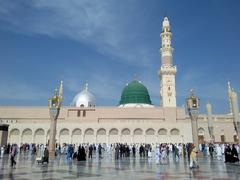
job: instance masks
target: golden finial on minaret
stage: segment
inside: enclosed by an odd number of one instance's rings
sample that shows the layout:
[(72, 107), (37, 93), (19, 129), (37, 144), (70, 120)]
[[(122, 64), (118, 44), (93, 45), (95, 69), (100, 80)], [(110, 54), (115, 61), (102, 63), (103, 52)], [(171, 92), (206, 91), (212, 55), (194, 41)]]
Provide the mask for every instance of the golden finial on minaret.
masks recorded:
[(49, 103), (49, 107), (52, 108), (60, 108), (62, 103), (63, 97), (63, 81), (61, 81), (59, 90), (59, 92), (57, 88), (54, 89), (54, 95), (50, 98), (48, 99)]

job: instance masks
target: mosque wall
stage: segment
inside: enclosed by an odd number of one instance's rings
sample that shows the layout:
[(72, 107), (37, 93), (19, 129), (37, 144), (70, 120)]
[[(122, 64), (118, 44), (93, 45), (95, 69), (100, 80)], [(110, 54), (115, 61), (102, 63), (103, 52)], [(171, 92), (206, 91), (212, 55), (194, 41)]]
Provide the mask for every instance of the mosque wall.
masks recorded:
[[(58, 143), (73, 143), (77, 144), (82, 143), (114, 143), (118, 142), (127, 143), (162, 143), (169, 142), (180, 143), (192, 142), (192, 133), (190, 119), (186, 116), (183, 108), (177, 108), (173, 109), (156, 107), (157, 108), (128, 108), (108, 107), (86, 108), (81, 108), (63, 107), (60, 114), (57, 126), (57, 132), (56, 139)], [(0, 118), (2, 122), (9, 124), (9, 134), (8, 141), (11, 143), (31, 143), (44, 144), (48, 142), (49, 136), (50, 121), (47, 107), (0, 107)], [(214, 129), (215, 139), (217, 142), (221, 142), (224, 134), (224, 140), (227, 142), (233, 142), (234, 130), (231, 116), (227, 115), (213, 115), (214, 121)], [(209, 141), (210, 139), (207, 126), (207, 115), (200, 115), (198, 120), (199, 136), (203, 136), (204, 141)]]
[[(218, 142), (234, 142), (234, 136), (236, 135), (233, 124), (233, 120), (232, 115), (226, 114), (227, 115), (218, 114), (213, 116), (213, 121), (214, 131), (215, 141)], [(208, 124), (207, 115), (200, 115), (198, 119), (198, 132), (199, 136), (204, 136), (204, 140), (206, 141), (210, 141), (210, 137), (208, 129)]]

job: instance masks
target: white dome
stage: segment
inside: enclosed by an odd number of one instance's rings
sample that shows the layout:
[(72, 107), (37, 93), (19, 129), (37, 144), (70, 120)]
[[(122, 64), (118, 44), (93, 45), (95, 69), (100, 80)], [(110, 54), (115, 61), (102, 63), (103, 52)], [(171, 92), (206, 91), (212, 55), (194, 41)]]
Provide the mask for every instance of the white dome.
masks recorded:
[(92, 93), (88, 91), (88, 85), (87, 83), (85, 89), (76, 95), (73, 100), (72, 105), (76, 107), (94, 107), (96, 104), (95, 98), (93, 94)]

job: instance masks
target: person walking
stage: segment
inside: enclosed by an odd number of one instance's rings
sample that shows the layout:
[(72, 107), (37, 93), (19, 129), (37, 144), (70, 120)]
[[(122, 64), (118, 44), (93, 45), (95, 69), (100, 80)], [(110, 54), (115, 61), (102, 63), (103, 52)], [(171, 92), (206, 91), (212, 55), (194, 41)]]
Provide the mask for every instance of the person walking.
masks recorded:
[(228, 163), (232, 161), (231, 154), (231, 149), (229, 145), (225, 146), (225, 163)]
[(91, 144), (89, 147), (88, 154), (88, 158), (91, 159), (92, 159), (93, 147)]
[(12, 147), (10, 155), (11, 157), (11, 166), (12, 168), (15, 164), (16, 167), (16, 162), (14, 158), (15, 158), (17, 152), (17, 148), (15, 144), (13, 144)]
[(209, 144), (209, 149), (210, 157), (213, 158), (213, 156), (214, 148), (212, 144)]
[(220, 145), (218, 144), (217, 143), (216, 150), (217, 156), (217, 160), (222, 160), (222, 150)]
[(4, 153), (5, 149), (3, 145), (1, 148), (1, 158), (3, 158)]
[(233, 143), (231, 153), (232, 159), (232, 163), (234, 163), (239, 162), (237, 149), (236, 149), (234, 144)]
[(42, 154), (44, 154), (42, 162), (42, 164), (45, 162), (47, 162), (48, 165), (49, 161), (49, 151), (47, 147), (45, 147), (44, 153)]
[(198, 167), (197, 158), (197, 154), (198, 152), (196, 146), (193, 144), (191, 144), (190, 149), (190, 167), (191, 169), (196, 167), (197, 169)]
[(117, 146), (115, 148), (115, 159), (119, 159), (119, 155), (120, 147), (118, 143)]
[(136, 149), (134, 144), (132, 148), (133, 157), (135, 158), (136, 156)]
[(102, 157), (102, 147), (100, 143), (98, 146), (98, 153), (100, 160)]

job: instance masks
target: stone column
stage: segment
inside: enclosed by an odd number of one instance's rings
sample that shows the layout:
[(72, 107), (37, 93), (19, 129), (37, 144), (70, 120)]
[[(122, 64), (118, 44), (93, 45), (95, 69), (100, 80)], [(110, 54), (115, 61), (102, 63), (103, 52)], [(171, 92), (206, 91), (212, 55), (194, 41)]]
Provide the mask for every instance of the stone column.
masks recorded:
[(213, 142), (214, 142), (214, 130), (213, 132), (214, 129), (213, 124), (212, 109), (212, 105), (208, 102), (206, 105), (207, 114), (208, 118), (207, 116), (208, 120), (208, 128), (210, 137), (210, 141)]
[(135, 143), (134, 142), (134, 135), (131, 135), (131, 144)]
[(107, 144), (109, 144), (109, 134), (107, 134)]
[(49, 147), (49, 155), (50, 157), (54, 157), (55, 156), (55, 152), (56, 136), (56, 130), (57, 120), (60, 110), (60, 108), (50, 108), (50, 118), (51, 122), (50, 127), (50, 132)]
[(94, 137), (94, 141), (96, 142), (93, 142), (97, 144), (98, 143), (97, 140), (97, 133)]
[(192, 124), (192, 129), (193, 143), (196, 147), (196, 148), (200, 148), (197, 146), (199, 145), (198, 138), (198, 122), (197, 121), (198, 117), (194, 115), (190, 115), (192, 116), (191, 121), (192, 121), (191, 126)]
[(83, 144), (85, 139), (85, 134), (82, 135), (82, 140), (81, 144)]
[(159, 137), (158, 133), (156, 136), (155, 134), (155, 144), (156, 144), (160, 143), (158, 141), (158, 135)]
[(119, 142), (122, 143), (122, 134), (120, 134), (119, 137)]
[(233, 121), (235, 130), (237, 134), (238, 140), (239, 142), (240, 131), (239, 133), (240, 129), (240, 126), (239, 113), (238, 100), (237, 93), (233, 91), (232, 90), (231, 96), (231, 100), (233, 115)]

